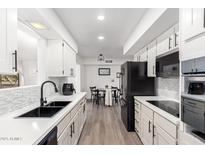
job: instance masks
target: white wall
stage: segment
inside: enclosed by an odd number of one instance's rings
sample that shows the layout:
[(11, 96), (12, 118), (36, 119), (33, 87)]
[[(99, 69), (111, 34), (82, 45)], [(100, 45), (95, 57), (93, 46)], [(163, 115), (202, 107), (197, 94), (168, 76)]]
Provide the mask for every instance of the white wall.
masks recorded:
[(26, 60), (22, 61), (23, 70), (23, 74), (24, 86), (31, 85), (37, 85), (38, 83), (38, 79), (37, 81), (38, 77), (37, 66), (37, 61), (35, 60)]
[(20, 78), (20, 86), (37, 85), (38, 83), (38, 77), (37, 58), (37, 54), (38, 50), (37, 49), (39, 36), (38, 38), (37, 34), (27, 27), (27, 26), (20, 22), (18, 22), (18, 36), (17, 34), (18, 42), (18, 65), (18, 70)]

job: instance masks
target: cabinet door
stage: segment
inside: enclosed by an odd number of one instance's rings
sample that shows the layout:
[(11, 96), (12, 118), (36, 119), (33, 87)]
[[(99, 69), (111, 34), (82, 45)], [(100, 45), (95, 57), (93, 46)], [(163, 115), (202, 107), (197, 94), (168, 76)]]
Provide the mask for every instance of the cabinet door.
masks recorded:
[(193, 71), (200, 73), (204, 73), (205, 71), (205, 57), (203, 57), (195, 59), (195, 70)]
[(83, 119), (82, 117), (83, 121), (82, 124), (83, 126), (86, 120), (87, 114), (87, 110), (86, 101), (83, 105), (83, 109), (82, 113)]
[(141, 119), (140, 123), (141, 129), (141, 139), (143, 143), (144, 144), (149, 145), (153, 144), (153, 126), (152, 128), (153, 122), (151, 118), (150, 120), (150, 116), (149, 118), (145, 113), (141, 113)]
[(6, 41), (7, 43), (6, 38), (6, 9), (0, 9), (0, 72), (2, 73), (7, 72), (7, 68), (8, 70), (7, 65), (8, 67), (7, 61), (8, 63), (7, 59), (8, 55), (7, 54)]
[(58, 139), (58, 145), (70, 145), (72, 140), (72, 122), (68, 125), (67, 126), (62, 133)]
[(167, 133), (157, 125), (155, 125), (154, 128), (154, 144), (157, 145), (176, 145), (176, 140)]
[(78, 136), (79, 138), (78, 133), (79, 132), (78, 129), (79, 129), (78, 122), (78, 116), (79, 116), (77, 113), (73, 119), (72, 128), (72, 135), (71, 144), (73, 145), (77, 144), (78, 140)]
[(134, 61), (138, 62), (138, 51), (134, 56)]
[(62, 76), (63, 74), (63, 48), (62, 50), (63, 46), (62, 41), (56, 40), (49, 40), (48, 43), (48, 53), (46, 59), (47, 57), (47, 72), (48, 76)]
[(8, 62), (8, 66), (9, 72), (15, 72), (15, 67), (18, 67), (16, 66), (15, 65), (15, 60), (16, 60), (14, 56), (13, 55), (17, 49), (17, 9), (13, 8), (9, 8), (8, 10), (7, 8), (7, 46)]
[(202, 8), (188, 8), (184, 9), (181, 9), (181, 21), (183, 29), (182, 36), (182, 41), (187, 40), (196, 36), (203, 32), (204, 32), (204, 9)]
[(171, 46), (172, 42), (172, 39), (173, 41), (172, 37), (169, 37), (167, 38), (161, 42), (158, 43), (157, 48), (157, 56), (162, 55), (172, 49), (172, 44)]
[(204, 30), (204, 8), (192, 8), (192, 14), (193, 12), (192, 18), (193, 22), (192, 27), (193, 25), (193, 30), (192, 35), (195, 36), (199, 35), (200, 33), (204, 32), (205, 28)]
[(179, 46), (179, 24), (176, 24), (174, 27), (174, 36), (173, 41), (174, 39), (173, 44), (174, 42), (173, 47), (175, 48)]
[(0, 72), (5, 73), (12, 73), (14, 72), (13, 65), (14, 67), (14, 62), (11, 60), (15, 60), (15, 58), (13, 58), (12, 53), (14, 53), (17, 48), (17, 9), (0, 9), (0, 65)]
[(74, 76), (75, 72), (76, 60), (76, 54), (65, 42), (64, 44), (63, 51), (64, 57), (63, 55), (64, 69), (64, 75), (69, 76)]
[(180, 19), (182, 27), (182, 41), (184, 41), (190, 38), (191, 36), (192, 38), (192, 33), (193, 29), (192, 31), (193, 19), (193, 12), (192, 8), (183, 8), (185, 9), (180, 9), (180, 17), (181, 17)]
[(194, 60), (190, 60), (184, 61), (182, 63), (182, 73), (184, 74), (193, 73), (195, 70), (195, 60), (193, 59)]
[(147, 68), (148, 72), (147, 73), (148, 77), (156, 77), (156, 44), (149, 49), (148, 50), (148, 66), (147, 64), (148, 70)]
[(147, 51), (145, 47), (141, 52), (140, 57), (140, 62), (147, 62), (147, 56), (148, 58), (147, 54)]

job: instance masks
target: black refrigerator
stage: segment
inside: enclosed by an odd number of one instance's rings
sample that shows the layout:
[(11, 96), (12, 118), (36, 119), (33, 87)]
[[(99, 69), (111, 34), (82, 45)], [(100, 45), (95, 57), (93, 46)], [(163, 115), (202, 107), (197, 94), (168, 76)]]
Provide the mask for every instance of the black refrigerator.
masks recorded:
[(134, 131), (135, 126), (134, 125), (134, 96), (154, 96), (155, 94), (155, 78), (153, 77), (147, 77), (147, 62), (125, 62), (121, 67), (121, 80), (120, 84), (121, 96), (121, 118), (125, 126), (128, 131)]

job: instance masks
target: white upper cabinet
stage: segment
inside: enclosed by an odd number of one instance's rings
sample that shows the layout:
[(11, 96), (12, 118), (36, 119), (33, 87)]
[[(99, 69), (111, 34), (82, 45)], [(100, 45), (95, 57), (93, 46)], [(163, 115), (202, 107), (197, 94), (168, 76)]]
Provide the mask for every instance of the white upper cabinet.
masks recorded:
[(0, 72), (3, 73), (14, 73), (17, 71), (16, 60), (18, 59), (14, 58), (18, 56), (15, 54), (17, 50), (17, 9), (0, 9), (0, 65)]
[(185, 9), (181, 9), (181, 23), (183, 27), (183, 33), (182, 40), (185, 41), (194, 37), (200, 34), (205, 31), (204, 18), (204, 9), (202, 8), (187, 8)]
[(147, 57), (148, 59), (147, 54), (147, 47), (145, 47), (143, 48), (134, 55), (134, 61), (141, 62), (147, 62)]
[(175, 48), (179, 47), (179, 42), (180, 44), (179, 37), (179, 24), (177, 23), (174, 27), (174, 36), (173, 41), (174, 39), (173, 44), (173, 48)]
[(148, 57), (147, 70), (147, 76), (150, 77), (156, 77), (156, 56), (157, 50), (156, 41), (154, 41), (148, 46), (148, 50), (147, 52), (148, 56), (146, 57)]
[(205, 43), (205, 38), (204, 31), (205, 33), (205, 29), (204, 9), (202, 8), (190, 8), (188, 9), (180, 9), (180, 24), (181, 48), (181, 59), (182, 61), (189, 60), (191, 59), (200, 57), (205, 56), (205, 51), (204, 53), (205, 46), (204, 41)]
[(168, 53), (172, 51), (177, 48), (178, 48), (179, 44), (179, 27), (178, 23), (177, 23), (168, 30), (161, 35), (157, 38), (157, 56), (160, 56)]
[(48, 46), (47, 63), (47, 72), (48, 76), (74, 76), (75, 74), (76, 58), (76, 54), (64, 41), (58, 40), (49, 40), (48, 42)]
[(172, 41), (170, 37), (166, 38), (166, 39), (159, 43), (158, 42), (157, 49), (157, 56), (162, 55), (167, 52), (171, 49), (171, 41)]
[(63, 51), (64, 57), (63, 55), (64, 60), (63, 58), (64, 64), (64, 75), (69, 76), (75, 76), (76, 59), (76, 53), (70, 48), (72, 47), (69, 47), (65, 42), (63, 45)]
[(147, 54), (147, 47), (145, 47), (141, 50), (140, 57), (140, 62), (147, 62), (148, 55)]
[(134, 61), (139, 62), (140, 62), (140, 51), (138, 51), (134, 56)]

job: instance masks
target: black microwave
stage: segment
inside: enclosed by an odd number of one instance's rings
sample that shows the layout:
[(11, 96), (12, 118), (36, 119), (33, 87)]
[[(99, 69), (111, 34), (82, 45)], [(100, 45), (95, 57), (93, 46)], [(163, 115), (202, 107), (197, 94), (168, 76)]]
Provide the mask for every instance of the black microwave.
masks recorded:
[(157, 77), (162, 77), (166, 78), (171, 77), (178, 77), (179, 75), (179, 71), (180, 73), (179, 68), (180, 68), (179, 65), (179, 52), (176, 52), (159, 58), (157, 58), (156, 63), (156, 73)]

